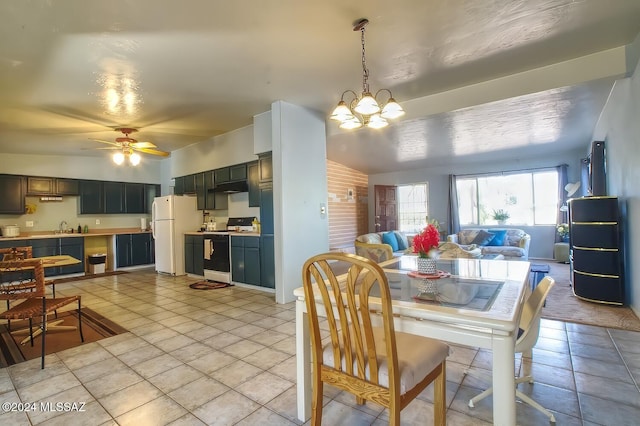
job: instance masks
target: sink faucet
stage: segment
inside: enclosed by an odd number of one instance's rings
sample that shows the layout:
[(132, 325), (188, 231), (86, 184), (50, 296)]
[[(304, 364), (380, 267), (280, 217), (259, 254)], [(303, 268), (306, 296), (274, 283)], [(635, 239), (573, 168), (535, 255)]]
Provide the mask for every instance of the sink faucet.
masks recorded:
[(67, 226), (68, 226), (67, 222), (63, 220), (60, 224), (59, 226), (59, 230), (62, 234), (63, 233), (67, 231)]

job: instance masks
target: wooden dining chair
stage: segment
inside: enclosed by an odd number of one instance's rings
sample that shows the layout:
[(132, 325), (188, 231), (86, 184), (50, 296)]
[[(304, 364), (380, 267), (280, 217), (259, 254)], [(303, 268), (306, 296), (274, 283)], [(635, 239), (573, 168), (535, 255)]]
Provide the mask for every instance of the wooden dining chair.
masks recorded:
[(29, 320), (29, 339), (32, 347), (36, 333), (33, 328), (33, 319), (40, 317), (41, 321), (39, 327), (42, 335), (41, 362), (41, 368), (44, 368), (45, 344), (47, 329), (47, 315), (62, 307), (77, 301), (78, 327), (81, 341), (84, 342), (81, 317), (81, 299), (80, 295), (60, 298), (46, 298), (44, 271), (42, 259), (20, 259), (14, 260), (0, 261), (0, 299), (21, 301), (0, 314), (0, 318), (8, 320)]
[[(524, 303), (523, 309), (519, 325), (519, 332), (515, 346), (515, 353), (521, 353), (531, 356), (532, 349), (537, 342), (539, 335), (542, 309), (549, 293), (555, 282), (551, 277), (546, 276), (540, 282)], [(517, 398), (531, 406), (548, 417), (551, 424), (556, 422), (554, 415), (533, 399), (516, 388), (515, 394)], [(471, 399), (468, 404), (470, 408), (474, 408), (476, 403), (493, 393), (493, 387), (490, 387)], [(525, 382), (532, 384), (535, 382), (530, 374), (525, 376), (516, 378), (516, 385)]]
[[(375, 262), (357, 255), (333, 252), (317, 255), (307, 260), (303, 267), (303, 280), (312, 347), (313, 372), (312, 387), (312, 425), (320, 425), (322, 418), (323, 396), (323, 384), (327, 383), (355, 395), (358, 403), (363, 405), (368, 399), (389, 409), (389, 425), (400, 425), (400, 411), (434, 381), (434, 425), (446, 425), (446, 358), (449, 352), (449, 346), (437, 340), (401, 332), (395, 332), (391, 298), (387, 278), (381, 268)], [(323, 339), (320, 323), (319, 313), (326, 317), (329, 330), (329, 339)], [(347, 273), (339, 280), (333, 269), (337, 264), (342, 269), (347, 265)]]

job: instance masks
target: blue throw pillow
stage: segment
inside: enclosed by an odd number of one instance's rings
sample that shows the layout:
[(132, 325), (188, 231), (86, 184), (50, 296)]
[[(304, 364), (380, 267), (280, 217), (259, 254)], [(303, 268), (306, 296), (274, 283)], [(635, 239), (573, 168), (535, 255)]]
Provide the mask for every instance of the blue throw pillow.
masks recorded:
[(394, 233), (397, 239), (398, 247), (398, 251), (402, 251), (406, 250), (409, 246), (407, 236), (403, 233), (399, 231), (394, 231)]
[(495, 235), (493, 239), (489, 242), (488, 246), (504, 246), (505, 244), (505, 239), (507, 231), (508, 230), (488, 230), (488, 232), (493, 234)]
[(490, 243), (493, 241), (496, 236), (497, 235), (483, 230), (480, 230), (476, 236), (471, 242), (471, 244), (475, 244), (481, 246), (491, 245)]
[(394, 232), (387, 232), (382, 235), (382, 242), (391, 246), (393, 252), (398, 251), (398, 241), (396, 237)]

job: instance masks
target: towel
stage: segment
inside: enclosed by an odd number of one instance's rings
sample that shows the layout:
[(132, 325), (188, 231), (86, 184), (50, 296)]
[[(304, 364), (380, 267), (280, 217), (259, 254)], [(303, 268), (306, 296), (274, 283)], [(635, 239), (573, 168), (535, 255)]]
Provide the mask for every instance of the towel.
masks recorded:
[(207, 260), (211, 260), (212, 248), (212, 240), (210, 239), (204, 239), (204, 259)]

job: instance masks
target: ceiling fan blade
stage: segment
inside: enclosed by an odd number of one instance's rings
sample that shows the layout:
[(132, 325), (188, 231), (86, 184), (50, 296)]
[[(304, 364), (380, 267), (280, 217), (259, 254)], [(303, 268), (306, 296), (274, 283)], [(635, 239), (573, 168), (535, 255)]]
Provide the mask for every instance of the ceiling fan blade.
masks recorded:
[(136, 151), (159, 156), (168, 157), (171, 153), (159, 150), (147, 148), (134, 148), (136, 147), (132, 148)]
[(130, 145), (132, 148), (139, 149), (145, 148), (146, 149), (150, 148), (154, 148), (158, 147), (154, 144), (150, 142), (132, 142), (134, 143), (130, 143)]
[(104, 143), (116, 146), (116, 147), (120, 147), (121, 146), (120, 144), (116, 142), (103, 140), (99, 139), (95, 139), (91, 138), (90, 140), (96, 141), (97, 142)]

